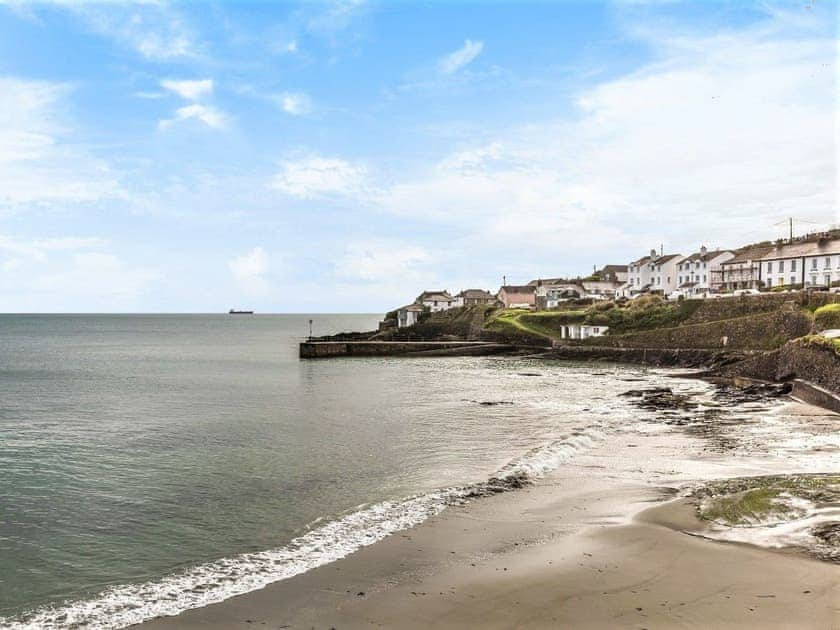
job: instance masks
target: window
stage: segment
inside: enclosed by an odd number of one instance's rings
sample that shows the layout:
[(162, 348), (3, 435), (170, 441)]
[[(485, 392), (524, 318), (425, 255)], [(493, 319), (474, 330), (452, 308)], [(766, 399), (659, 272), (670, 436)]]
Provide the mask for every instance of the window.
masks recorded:
[(795, 259), (790, 261), (791, 265), (790, 268), (791, 272), (795, 272), (797, 268), (797, 262)]
[(767, 265), (767, 272), (772, 274), (773, 268), (772, 262), (768, 262)]
[(816, 270), (818, 262), (816, 258), (812, 258), (811, 260), (812, 264), (812, 270)]
[(794, 276), (790, 276), (790, 285), (795, 285), (796, 283), (796, 277)]
[(670, 277), (667, 277), (666, 280), (667, 283), (670, 283)]
[(703, 283), (706, 283), (707, 279), (707, 277), (705, 273), (703, 276)]
[(767, 287), (772, 287), (773, 285), (772, 280), (773, 279), (768, 277), (766, 283)]
[(826, 286), (830, 287), (831, 285), (831, 275), (829, 274), (825, 274), (824, 276), (824, 280), (823, 284)]
[(782, 260), (780, 261), (779, 262), (779, 267), (778, 272), (780, 273), (784, 273), (784, 261)]

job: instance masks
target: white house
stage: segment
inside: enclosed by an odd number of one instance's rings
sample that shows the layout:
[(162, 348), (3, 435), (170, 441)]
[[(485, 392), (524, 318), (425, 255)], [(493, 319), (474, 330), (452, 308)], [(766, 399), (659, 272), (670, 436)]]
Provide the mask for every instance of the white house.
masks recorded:
[(761, 258), (774, 248), (770, 245), (755, 245), (736, 251), (734, 257), (721, 263), (719, 273), (712, 271), (712, 287), (719, 286), (721, 291), (732, 291), (742, 289), (758, 289), (762, 287), (761, 276)]
[(424, 291), (416, 300), (415, 302), (427, 308), (432, 312), (447, 310), (456, 306), (456, 299), (446, 291)]
[(579, 299), (585, 296), (585, 291), (581, 286), (574, 284), (559, 284), (555, 285), (542, 285), (537, 287), (537, 303), (539, 308), (541, 305), (540, 297), (544, 297), (544, 308), (550, 309), (556, 308), (564, 302), (575, 299)]
[(729, 250), (721, 250), (709, 251), (705, 246), (701, 246), (700, 250), (682, 259), (677, 266), (677, 287), (682, 291), (691, 296), (699, 296), (707, 294), (712, 291), (720, 291), (722, 285), (721, 278), (721, 264), (734, 258), (736, 254)]
[(765, 287), (792, 286), (830, 286), (835, 282), (840, 282), (840, 239), (825, 238), (814, 241), (780, 243), (761, 259), (761, 278)]
[(561, 329), (561, 339), (585, 339), (591, 337), (596, 337), (601, 336), (607, 332), (609, 328), (608, 326), (589, 325), (585, 324), (574, 323), (565, 325)]
[(397, 327), (400, 328), (410, 326), (418, 322), (421, 314), (424, 310), (423, 306), (416, 303), (414, 303), (397, 309)]
[(650, 255), (630, 263), (627, 272), (627, 284), (618, 289), (619, 294), (626, 296), (649, 292), (659, 292), (665, 294), (672, 292), (677, 287), (677, 265), (682, 258), (681, 254), (658, 255), (656, 250), (651, 250)]

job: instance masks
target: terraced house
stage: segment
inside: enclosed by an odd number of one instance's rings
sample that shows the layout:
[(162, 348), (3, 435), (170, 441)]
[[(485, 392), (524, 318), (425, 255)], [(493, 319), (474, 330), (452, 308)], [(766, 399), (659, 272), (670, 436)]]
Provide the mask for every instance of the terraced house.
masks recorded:
[(761, 278), (765, 287), (828, 287), (840, 285), (840, 239), (827, 237), (802, 242), (786, 243), (781, 242), (761, 259)]
[(683, 258), (681, 254), (657, 254), (656, 250), (652, 249), (649, 255), (630, 263), (627, 272), (627, 283), (620, 288), (618, 293), (626, 297), (640, 293), (658, 293), (667, 295), (676, 289), (677, 281), (677, 266)]
[(721, 250), (709, 251), (705, 246), (701, 246), (700, 250), (682, 259), (677, 266), (678, 272), (678, 288), (690, 296), (704, 295), (711, 292), (719, 292), (721, 288), (721, 277), (720, 270), (721, 264), (736, 257), (732, 250)]

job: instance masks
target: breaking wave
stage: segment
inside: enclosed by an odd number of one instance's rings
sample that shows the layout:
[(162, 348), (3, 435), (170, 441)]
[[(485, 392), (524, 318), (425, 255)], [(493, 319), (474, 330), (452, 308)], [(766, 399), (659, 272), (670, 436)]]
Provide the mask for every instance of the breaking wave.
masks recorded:
[(113, 586), (92, 598), (38, 609), (14, 618), (0, 618), (0, 626), (14, 630), (48, 630), (70, 627), (80, 629), (117, 629), (158, 617), (175, 615), (189, 609), (202, 607), (262, 588), (271, 583), (286, 579), (342, 558), (393, 533), (410, 528), (443, 511), (448, 505), (461, 504), (472, 499), (518, 488), (530, 483), (561, 465), (580, 451), (591, 447), (605, 436), (597, 427), (573, 432), (564, 438), (534, 449), (504, 466), (489, 480), (471, 485), (448, 488), (396, 501), (387, 501), (365, 506), (336, 520), (322, 524), (276, 549), (242, 554), (198, 565), (153, 581)]

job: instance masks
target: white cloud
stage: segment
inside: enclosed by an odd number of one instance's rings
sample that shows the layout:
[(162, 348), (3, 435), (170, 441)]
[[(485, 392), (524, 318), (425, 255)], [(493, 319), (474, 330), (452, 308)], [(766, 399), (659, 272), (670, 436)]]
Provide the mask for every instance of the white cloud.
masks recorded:
[(174, 118), (161, 120), (159, 123), (159, 129), (166, 129), (178, 122), (189, 120), (196, 120), (214, 129), (222, 129), (227, 123), (227, 116), (219, 110), (210, 106), (198, 104), (192, 104), (176, 109)]
[(42, 6), (54, 6), (66, 11), (78, 19), (92, 32), (112, 40), (123, 47), (131, 49), (150, 60), (165, 62), (197, 57), (200, 48), (192, 31), (186, 24), (180, 12), (168, 2), (155, 0), (142, 0), (138, 2), (109, 2), (62, 0), (42, 0), (36, 3), (25, 2), (21, 0), (5, 0), (20, 16), (30, 19), (38, 19), (38, 9)]
[(269, 270), (269, 259), (262, 247), (256, 247), (247, 253), (233, 259), (228, 262), (229, 269), (242, 290), (249, 295), (266, 295), (271, 288), (266, 276)]
[(46, 204), (91, 202), (124, 196), (117, 177), (106, 162), (94, 156), (88, 148), (77, 141), (71, 123), (63, 114), (65, 98), (71, 90), (68, 85), (9, 77), (0, 77), (0, 208), (33, 203)]
[(441, 71), (446, 74), (452, 74), (473, 61), (483, 50), (484, 45), (482, 41), (474, 41), (467, 39), (462, 47), (454, 51), (441, 59), (438, 64)]
[(294, 54), (298, 52), (298, 45), (296, 40), (292, 40), (286, 44), (285, 47), (285, 51), (290, 54)]
[(97, 237), (64, 237), (25, 239), (0, 234), (0, 302), (10, 309), (26, 311), (81, 312), (125, 310), (137, 310), (141, 307), (143, 295), (152, 282), (160, 277), (156, 271), (131, 266), (117, 256), (107, 252), (108, 242)]
[(367, 171), (365, 167), (337, 158), (328, 158), (317, 156), (313, 156), (294, 161), (282, 162), (280, 171), (270, 182), (271, 187), (292, 196), (306, 199), (334, 195), (362, 195), (366, 189)]
[(661, 243), (668, 249), (694, 249), (702, 242), (729, 247), (777, 236), (773, 223), (789, 214), (821, 222), (837, 221), (836, 145), (833, 135), (836, 123), (835, 41), (815, 33), (789, 33), (785, 22), (776, 21), (745, 30), (707, 36), (688, 33), (646, 33), (659, 59), (629, 74), (582, 90), (576, 97), (577, 116), (529, 123), (498, 132), (474, 146), (460, 146), (434, 165), (380, 189), (375, 201), (382, 210), (440, 226), (460, 235), (457, 245), (464, 251), (495, 250), (499, 266), (522, 264), (544, 275), (554, 260), (573, 266), (569, 271), (584, 271), (594, 263), (618, 262)]
[(312, 108), (311, 100), (307, 94), (288, 92), (276, 97), (284, 112), (296, 116), (308, 114)]
[(201, 80), (164, 80), (160, 83), (163, 88), (175, 93), (181, 97), (188, 100), (197, 100), (206, 95), (212, 93), (214, 87), (214, 83), (212, 79), (203, 79)]
[(431, 276), (429, 268), (434, 261), (433, 256), (423, 247), (403, 241), (387, 239), (369, 239), (352, 243), (346, 249), (345, 253), (336, 263), (336, 274), (347, 279), (380, 282), (397, 278), (410, 281)]

